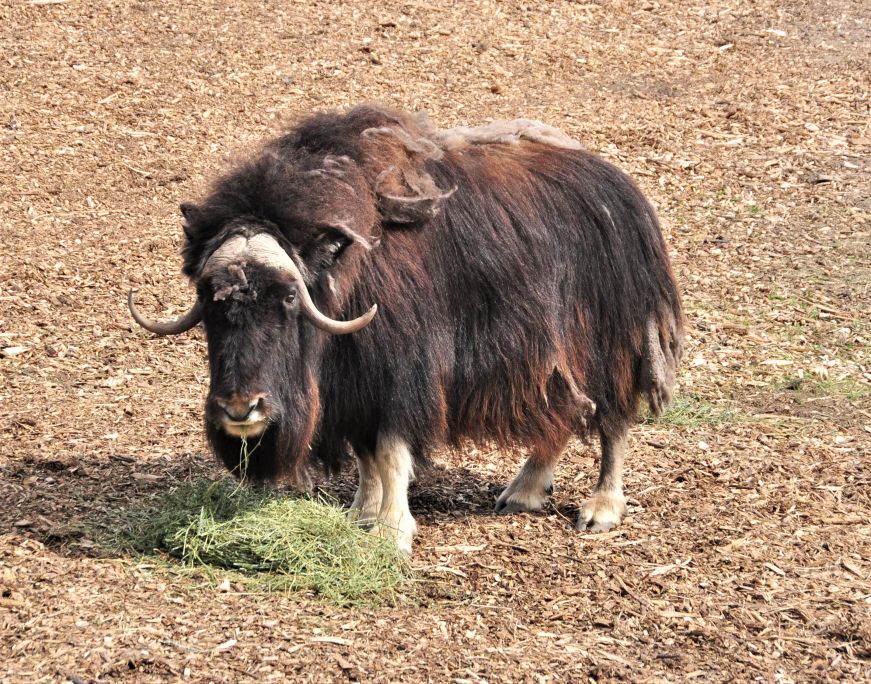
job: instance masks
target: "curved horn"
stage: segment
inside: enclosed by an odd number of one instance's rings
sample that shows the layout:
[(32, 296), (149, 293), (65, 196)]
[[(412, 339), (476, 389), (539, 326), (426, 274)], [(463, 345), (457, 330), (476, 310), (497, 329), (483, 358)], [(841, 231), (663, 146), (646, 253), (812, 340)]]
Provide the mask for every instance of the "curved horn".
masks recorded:
[(355, 332), (367, 326), (377, 313), (377, 305), (373, 305), (366, 313), (357, 318), (347, 321), (340, 321), (330, 318), (319, 311), (312, 299), (304, 280), (303, 274), (297, 265), (275, 239), (267, 234), (262, 233), (255, 236), (248, 241), (248, 253), (265, 265), (283, 270), (289, 273), (297, 283), (302, 309), (313, 324), (320, 329), (332, 334), (347, 334)]
[(299, 293), (303, 310), (315, 326), (331, 334), (346, 334), (356, 332), (367, 326), (377, 314), (377, 304), (373, 305), (368, 311), (359, 317), (348, 321), (339, 321), (330, 318), (319, 311), (312, 300), (307, 288), (302, 279), (298, 278)]
[(135, 305), (133, 290), (131, 289), (128, 294), (128, 306), (134, 319), (140, 326), (149, 331), (159, 335), (171, 335), (180, 334), (191, 329), (199, 323), (202, 317), (200, 306), (198, 301), (184, 314), (178, 318), (167, 322), (163, 322), (153, 321), (141, 315)]

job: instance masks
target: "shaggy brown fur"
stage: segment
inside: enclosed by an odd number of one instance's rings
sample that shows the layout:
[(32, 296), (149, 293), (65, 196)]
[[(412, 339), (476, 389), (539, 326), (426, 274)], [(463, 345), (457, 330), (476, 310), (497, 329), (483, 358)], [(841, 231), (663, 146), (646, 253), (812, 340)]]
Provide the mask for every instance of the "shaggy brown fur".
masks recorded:
[[(621, 437), (635, 417), (640, 396), (658, 413), (669, 401), (682, 346), (682, 314), (665, 247), (653, 209), (627, 176), (544, 123), (521, 121), (475, 129), (436, 130), (424, 117), (364, 105), (345, 113), (318, 114), (302, 122), (220, 180), (200, 205), (185, 205), (184, 272), (199, 285), (209, 343), (213, 395), (245, 390), (266, 393), (272, 422), (248, 470), (255, 477), (299, 476), (310, 457), (333, 470), (350, 452), (373, 453), (378, 432), (402, 436), (421, 465), (434, 446), (469, 438), (530, 447), (535, 453), (557, 452), (571, 434)], [(368, 328), (347, 336), (328, 336), (279, 306), (282, 274), (255, 264), (244, 264), (244, 274), (200, 277), (208, 257), (231, 235), (269, 232), (296, 261), (320, 310), (336, 318), (356, 317), (377, 302), (380, 311)], [(230, 468), (239, 468), (239, 443), (207, 419), (211, 443)]]

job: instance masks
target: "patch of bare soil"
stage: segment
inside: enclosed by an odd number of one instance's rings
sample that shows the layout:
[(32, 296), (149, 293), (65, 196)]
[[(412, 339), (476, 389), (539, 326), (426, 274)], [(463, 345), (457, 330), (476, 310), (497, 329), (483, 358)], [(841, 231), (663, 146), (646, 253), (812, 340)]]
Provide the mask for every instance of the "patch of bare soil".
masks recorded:
[[(871, 17), (863, 0), (775, 2), (437, 2), (125, 3), (109, 0), (3, 0), (0, 11), (0, 502), (0, 681), (77, 681), (428, 681), (855, 681), (871, 679), (871, 327), (871, 206), (869, 109)], [(554, 123), (633, 174), (659, 207), (689, 314), (690, 338), (678, 402), (666, 419), (636, 429), (626, 480), (631, 514), (619, 529), (599, 536), (573, 532), (572, 517), (594, 481), (594, 452), (577, 444), (563, 457), (552, 507), (544, 515), (491, 516), (495, 496), (513, 474), (520, 456), (481, 447), (443, 456), (444, 469), (415, 485), (412, 503), (420, 525), (414, 562), (431, 581), (391, 606), (338, 609), (309, 596), (250, 595), (178, 572), (173, 566), (104, 552), (90, 531), (178, 482), (205, 472), (218, 476), (201, 434), (201, 405), (207, 380), (202, 334), (154, 340), (133, 325), (123, 303), (128, 286), (140, 288), (143, 305), (168, 315), (186, 308), (192, 295), (180, 276), (178, 202), (196, 197), (217, 169), (290, 119), (315, 108), (343, 107), (366, 99), (427, 111), (442, 126), (524, 116)], [(324, 485), (347, 499), (353, 476)]]

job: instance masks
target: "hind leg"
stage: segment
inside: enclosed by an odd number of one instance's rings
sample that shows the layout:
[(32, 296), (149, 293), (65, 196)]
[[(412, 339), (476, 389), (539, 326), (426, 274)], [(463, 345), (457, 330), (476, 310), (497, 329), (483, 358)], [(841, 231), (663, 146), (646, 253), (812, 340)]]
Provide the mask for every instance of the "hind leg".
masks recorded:
[(553, 492), (553, 474), (556, 463), (568, 439), (564, 438), (558, 442), (558, 446), (550, 445), (546, 446), (538, 445), (533, 447), (521, 470), (499, 497), (494, 511), (499, 514), (509, 514), (519, 512), (540, 510)]
[(622, 477), (623, 463), (628, 441), (628, 430), (624, 430), (618, 437), (608, 436), (600, 432), (601, 444), (601, 454), (599, 479), (594, 489), (593, 496), (582, 505), (577, 523), (577, 529), (601, 532), (609, 530), (620, 523), (626, 511), (626, 502), (622, 487)]

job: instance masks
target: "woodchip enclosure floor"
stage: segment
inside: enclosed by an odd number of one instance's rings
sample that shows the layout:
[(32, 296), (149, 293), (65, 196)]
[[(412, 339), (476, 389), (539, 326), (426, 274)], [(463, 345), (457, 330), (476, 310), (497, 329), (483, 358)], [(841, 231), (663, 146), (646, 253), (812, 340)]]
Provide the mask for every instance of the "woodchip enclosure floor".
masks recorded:
[[(0, 0), (0, 682), (170, 681), (465, 682), (871, 681), (871, 324), (871, 128), (869, 124), (871, 10), (865, 0), (577, 2), (337, 2)], [(172, 565), (103, 551), (87, 530), (197, 474), (221, 475), (205, 448), (200, 419), (207, 378), (202, 333), (157, 340), (135, 327), (126, 310), (125, 291), (135, 286), (147, 311), (168, 315), (187, 308), (192, 294), (180, 276), (178, 202), (197, 197), (213, 174), (289, 120), (313, 109), (341, 108), (366, 99), (426, 111), (442, 127), (523, 116), (553, 123), (634, 175), (659, 209), (688, 312), (689, 338), (678, 401), (666, 418), (634, 430), (626, 480), (631, 515), (619, 529), (600, 535), (579, 535), (570, 523), (595, 478), (594, 453), (578, 443), (562, 458), (553, 505), (543, 514), (496, 518), (489, 511), (521, 457), (482, 446), (442, 457), (442, 470), (413, 486), (412, 502), (420, 527), (413, 561), (429, 581), (392, 605), (339, 609), (310, 596), (251, 595), (179, 571)], [(349, 502), (354, 476), (324, 485)]]

